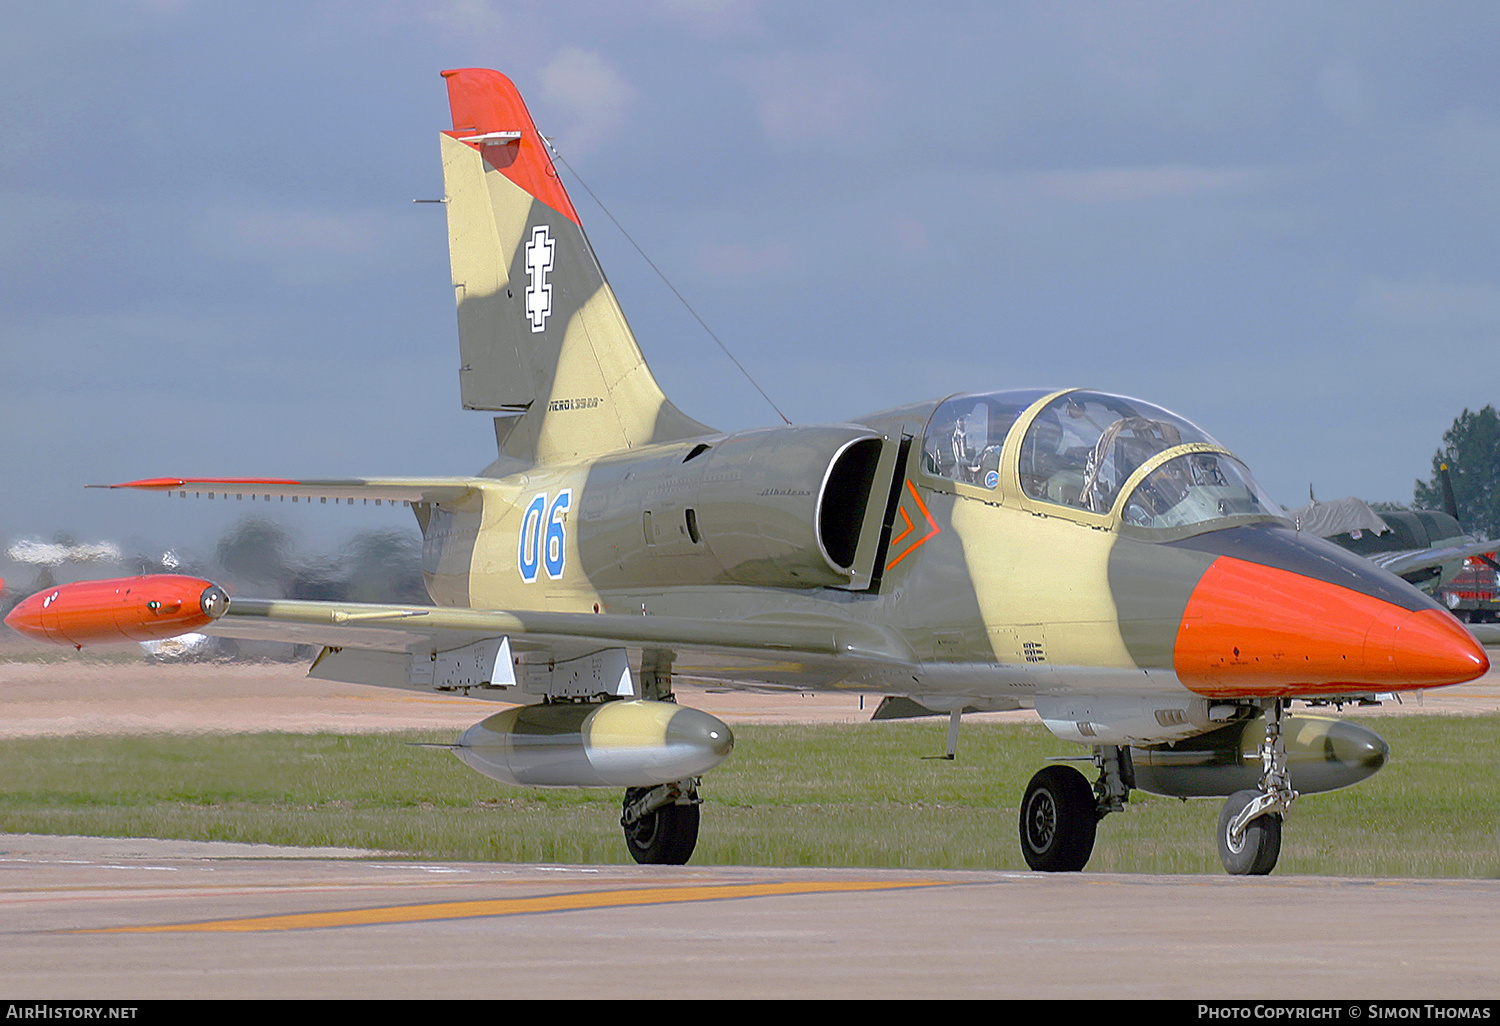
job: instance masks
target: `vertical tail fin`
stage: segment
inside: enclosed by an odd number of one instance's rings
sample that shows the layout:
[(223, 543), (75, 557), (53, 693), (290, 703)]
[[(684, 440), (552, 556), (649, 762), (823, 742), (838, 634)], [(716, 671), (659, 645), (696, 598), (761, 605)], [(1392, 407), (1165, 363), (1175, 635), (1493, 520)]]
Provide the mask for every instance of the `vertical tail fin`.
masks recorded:
[(666, 399), (650, 372), (585, 235), (576, 212), (518, 91), (507, 77), (486, 69), (445, 70), (454, 130), (441, 134), (452, 270), (458, 309), (463, 407), (508, 412), (521, 418), (503, 439), (504, 454), (531, 461), (546, 462), (709, 433), (713, 430), (685, 416)]

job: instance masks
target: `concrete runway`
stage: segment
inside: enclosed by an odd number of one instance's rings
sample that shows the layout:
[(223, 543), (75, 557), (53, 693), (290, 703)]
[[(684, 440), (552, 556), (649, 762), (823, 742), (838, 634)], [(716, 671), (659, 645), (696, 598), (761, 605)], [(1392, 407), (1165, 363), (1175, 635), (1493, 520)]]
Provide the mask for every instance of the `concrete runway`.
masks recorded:
[(878, 998), (1480, 1000), (1500, 996), (1500, 881), (1190, 877), (707, 867), (582, 867), (415, 863), (228, 844), (0, 835), (0, 991), (10, 999), (317, 998)]

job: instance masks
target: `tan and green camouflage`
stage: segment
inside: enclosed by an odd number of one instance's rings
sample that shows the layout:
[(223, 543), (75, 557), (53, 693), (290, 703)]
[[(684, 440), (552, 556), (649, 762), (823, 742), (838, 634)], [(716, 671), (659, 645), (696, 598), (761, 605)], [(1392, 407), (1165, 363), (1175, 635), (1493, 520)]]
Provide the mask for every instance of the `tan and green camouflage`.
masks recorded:
[[(445, 71), (454, 123), (441, 139), (465, 408), (496, 412), (497, 460), (472, 478), (238, 482), (165, 479), (133, 484), (162, 490), (408, 503), (423, 530), (423, 565), (434, 608), (236, 598), (209, 630), (222, 635), (304, 641), (323, 646), (312, 676), (548, 705), (670, 698), (673, 679), (752, 688), (840, 689), (881, 698), (909, 698), (929, 712), (1034, 708), (1057, 737), (1089, 746), (1120, 773), (1133, 749), (1165, 789), (1175, 786), (1166, 747), (1203, 737), (1204, 760), (1239, 759), (1246, 728), (1293, 698), (1345, 701), (1472, 678), (1488, 665), (1474, 641), (1432, 600), (1338, 547), (1299, 533), (1230, 453), (1188, 420), (1141, 401), (1076, 388), (959, 393), (839, 423), (720, 433), (683, 415), (660, 391), (602, 273), (545, 145), (513, 85), (495, 71)], [(1360, 736), (1337, 787), (1379, 768), (1381, 746)], [(1244, 777), (1198, 772), (1192, 792), (1228, 794)], [(1327, 749), (1328, 730), (1306, 739), (1309, 752)]]

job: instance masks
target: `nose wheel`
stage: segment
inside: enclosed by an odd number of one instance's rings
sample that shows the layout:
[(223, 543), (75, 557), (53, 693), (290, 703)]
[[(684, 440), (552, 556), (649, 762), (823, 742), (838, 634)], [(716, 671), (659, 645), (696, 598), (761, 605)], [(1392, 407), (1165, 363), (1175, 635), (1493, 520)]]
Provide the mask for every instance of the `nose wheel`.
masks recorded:
[(1291, 788), (1285, 744), (1282, 734), (1285, 703), (1278, 698), (1266, 710), (1266, 735), (1260, 752), (1265, 769), (1258, 790), (1242, 790), (1230, 796), (1223, 807), (1218, 821), (1217, 840), (1222, 864), (1230, 875), (1267, 875), (1273, 870), (1279, 858), (1284, 814), (1299, 794)]
[(1266, 812), (1250, 820), (1236, 831), (1235, 825), (1244, 816), (1247, 809), (1263, 797), (1263, 793), (1255, 790), (1242, 790), (1230, 796), (1221, 810), (1218, 828), (1218, 844), (1221, 860), (1227, 872), (1233, 875), (1265, 875), (1270, 873), (1278, 860), (1281, 843), (1283, 816), (1277, 812)]

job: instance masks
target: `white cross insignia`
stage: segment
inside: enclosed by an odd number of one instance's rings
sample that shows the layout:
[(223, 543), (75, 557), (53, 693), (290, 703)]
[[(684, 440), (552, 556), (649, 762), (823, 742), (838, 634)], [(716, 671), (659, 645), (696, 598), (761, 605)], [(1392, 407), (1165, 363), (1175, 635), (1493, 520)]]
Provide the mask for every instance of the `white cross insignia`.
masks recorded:
[(550, 237), (549, 227), (545, 224), (534, 227), (531, 237), (526, 246), (525, 267), (531, 278), (527, 287), (525, 304), (533, 332), (543, 331), (552, 306), (552, 288), (546, 277), (554, 265), (555, 242)]

